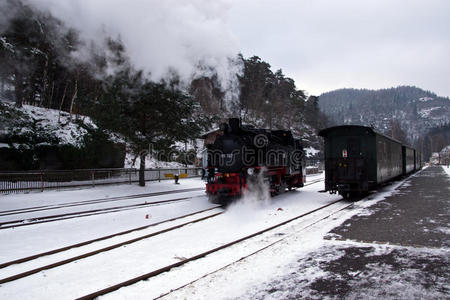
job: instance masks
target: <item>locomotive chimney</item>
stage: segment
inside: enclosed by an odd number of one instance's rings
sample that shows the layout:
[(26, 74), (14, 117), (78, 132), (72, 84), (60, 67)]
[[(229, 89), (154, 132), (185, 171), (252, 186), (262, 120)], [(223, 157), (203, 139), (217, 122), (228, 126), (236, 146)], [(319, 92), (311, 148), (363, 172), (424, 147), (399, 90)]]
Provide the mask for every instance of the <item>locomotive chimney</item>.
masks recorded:
[(229, 121), (229, 125), (232, 133), (239, 133), (241, 130), (241, 122), (239, 118), (230, 118)]

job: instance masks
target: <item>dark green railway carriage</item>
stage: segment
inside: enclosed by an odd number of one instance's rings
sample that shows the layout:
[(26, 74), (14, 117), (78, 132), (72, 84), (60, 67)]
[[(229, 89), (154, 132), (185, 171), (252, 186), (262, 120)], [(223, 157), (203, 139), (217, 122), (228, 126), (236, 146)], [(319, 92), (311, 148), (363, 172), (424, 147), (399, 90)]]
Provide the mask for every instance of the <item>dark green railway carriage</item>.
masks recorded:
[(420, 170), (422, 167), (423, 162), (422, 157), (422, 156), (421, 152), (420, 152), (416, 150), (414, 152), (415, 163), (414, 167), (416, 172), (417, 171)]
[(403, 174), (402, 161), (402, 143), (376, 132), (371, 127), (348, 125), (328, 128), (319, 132), (319, 135), (323, 137), (325, 142), (325, 190), (334, 193), (338, 193), (342, 195), (346, 198), (358, 195), (364, 193), (378, 185)]
[(403, 172), (402, 170), (403, 175), (407, 175), (415, 170), (415, 151), (413, 148), (403, 145), (402, 146), (402, 162)]

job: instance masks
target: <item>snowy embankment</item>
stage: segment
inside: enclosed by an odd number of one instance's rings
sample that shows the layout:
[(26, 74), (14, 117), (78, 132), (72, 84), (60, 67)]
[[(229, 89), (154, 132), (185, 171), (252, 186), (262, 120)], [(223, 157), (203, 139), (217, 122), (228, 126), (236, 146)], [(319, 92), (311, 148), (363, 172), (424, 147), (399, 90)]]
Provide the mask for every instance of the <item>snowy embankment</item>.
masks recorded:
[[(15, 107), (14, 103), (6, 101), (0, 101), (0, 105), (4, 106), (0, 119), (0, 148), (10, 148), (8, 144), (1, 141), (6, 137), (16, 140), (27, 141), (27, 143), (12, 143), (14, 148), (23, 148), (27, 149), (31, 147), (63, 145), (69, 145), (78, 148), (83, 147), (85, 138), (90, 131), (99, 129), (97, 125), (90, 117), (81, 115), (71, 115), (67, 112), (41, 107), (29, 105), (25, 105), (21, 108)], [(124, 165), (125, 168), (139, 168), (140, 163), (140, 159), (137, 154), (132, 153), (130, 145), (126, 141), (124, 137), (119, 134), (107, 130), (104, 131), (107, 135), (109, 141), (117, 144), (125, 144), (126, 154)], [(146, 168), (177, 168), (186, 167), (182, 164), (177, 162), (167, 162), (159, 161), (154, 157), (146, 156)], [(188, 150), (193, 149), (193, 145), (188, 144)], [(196, 147), (200, 147), (200, 142), (196, 141)], [(184, 144), (178, 148), (184, 149)]]
[[(21, 108), (16, 108), (13, 103), (7, 102), (1, 102), (5, 107), (3, 118), (1, 120), (5, 126), (0, 133), (1, 136), (7, 134), (22, 137), (20, 136), (37, 135), (39, 138), (46, 137), (45, 146), (51, 141), (61, 145), (71, 145), (77, 147), (81, 147), (84, 136), (88, 133), (87, 128), (94, 129), (99, 128), (89, 117), (73, 115), (72, 118), (69, 113), (62, 111), (29, 105), (25, 105)], [(111, 135), (111, 139), (120, 140), (119, 136)]]

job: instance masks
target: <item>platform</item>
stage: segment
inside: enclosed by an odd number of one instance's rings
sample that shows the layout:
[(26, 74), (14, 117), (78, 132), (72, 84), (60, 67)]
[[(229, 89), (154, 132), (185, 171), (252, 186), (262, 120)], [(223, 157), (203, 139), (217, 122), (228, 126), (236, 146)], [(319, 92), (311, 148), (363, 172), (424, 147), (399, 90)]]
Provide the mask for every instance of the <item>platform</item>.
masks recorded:
[(331, 232), (344, 240), (352, 240), (364, 242), (376, 242), (404, 246), (441, 248), (450, 246), (450, 179), (440, 166), (427, 168), (415, 174), (398, 188), (398, 192), (370, 207), (371, 214), (367, 216), (355, 216)]
[[(354, 210), (357, 206), (365, 208), (332, 230), (325, 236), (324, 243), (317, 249), (305, 255), (300, 256), (296, 262), (289, 265), (289, 273), (271, 280), (256, 293), (250, 293), (252, 299), (259, 295), (282, 295), (282, 299), (441, 299), (448, 299), (450, 292), (450, 224), (450, 178), (441, 167), (430, 167), (412, 175), (402, 182), (395, 182), (355, 204)], [(386, 198), (379, 200), (373, 205), (367, 207), (363, 204), (384, 194)], [(393, 193), (388, 192), (396, 183), (401, 185)]]
[(325, 271), (328, 275), (310, 284), (312, 298), (320, 297), (387, 299), (445, 299), (450, 293), (450, 271), (449, 267), (450, 239), (450, 178), (440, 166), (427, 168), (411, 176), (390, 196), (367, 209), (367, 214), (354, 216), (332, 231), (326, 236), (330, 241), (329, 254), (338, 252), (342, 255), (320, 264), (320, 270)]

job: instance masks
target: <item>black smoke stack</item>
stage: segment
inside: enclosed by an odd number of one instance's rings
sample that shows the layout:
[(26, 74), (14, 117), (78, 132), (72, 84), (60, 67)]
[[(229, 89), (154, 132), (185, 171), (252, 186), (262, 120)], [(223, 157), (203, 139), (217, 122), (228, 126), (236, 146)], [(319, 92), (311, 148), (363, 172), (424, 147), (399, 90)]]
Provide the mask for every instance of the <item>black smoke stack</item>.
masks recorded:
[(229, 121), (229, 126), (231, 130), (232, 133), (239, 133), (241, 130), (241, 122), (239, 118), (230, 118)]

